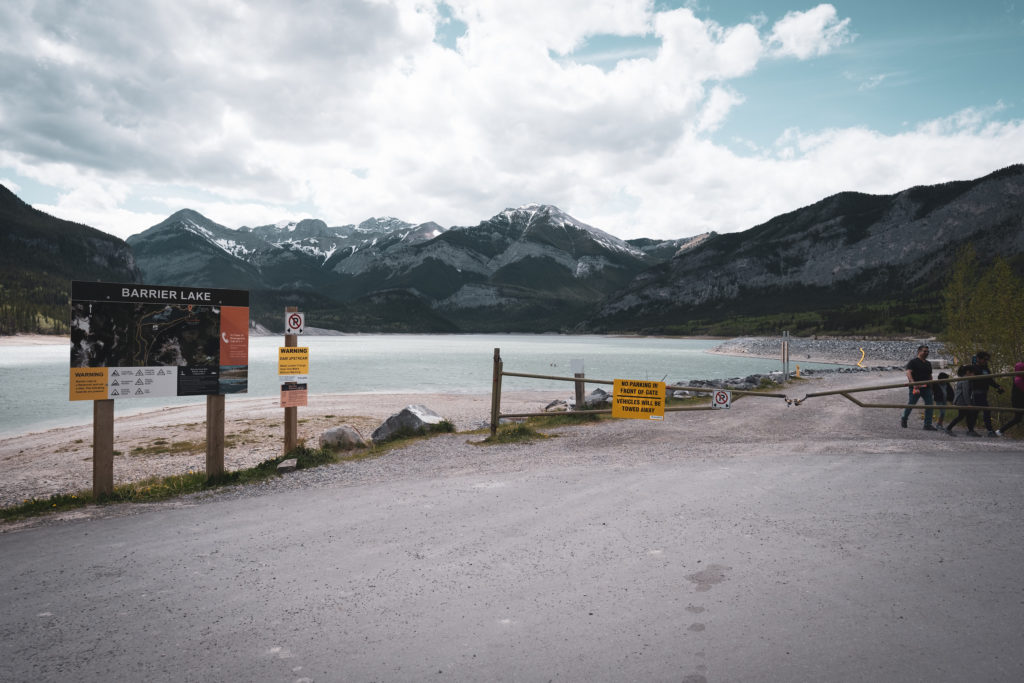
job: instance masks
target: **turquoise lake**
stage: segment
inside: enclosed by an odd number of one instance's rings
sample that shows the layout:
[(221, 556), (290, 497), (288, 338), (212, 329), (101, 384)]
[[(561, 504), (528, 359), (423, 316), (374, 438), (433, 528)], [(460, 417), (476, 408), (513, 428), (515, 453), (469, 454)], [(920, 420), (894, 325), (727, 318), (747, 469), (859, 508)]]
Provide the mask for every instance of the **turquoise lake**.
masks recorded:
[[(582, 359), (586, 376), (601, 379), (629, 378), (681, 382), (688, 380), (738, 377), (781, 370), (780, 360), (731, 357), (708, 353), (718, 342), (710, 340), (592, 336), (484, 334), (476, 335), (360, 335), (299, 337), (299, 345), (310, 347), (310, 393), (487, 393), (491, 389), (493, 348), (500, 348), (505, 371), (572, 377), (572, 360)], [(88, 424), (92, 418), (91, 401), (68, 401), (69, 345), (25, 345), (5, 347), (0, 362), (2, 381), (0, 434), (7, 435), (71, 424)], [(278, 396), (277, 356), (284, 337), (250, 338), (248, 394), (228, 395), (227, 402), (243, 397)], [(119, 399), (115, 407), (118, 415), (205, 401), (203, 397), (177, 398)], [(505, 377), (503, 390), (564, 390), (571, 395), (569, 383)], [(806, 363), (803, 368), (821, 368), (834, 366)]]

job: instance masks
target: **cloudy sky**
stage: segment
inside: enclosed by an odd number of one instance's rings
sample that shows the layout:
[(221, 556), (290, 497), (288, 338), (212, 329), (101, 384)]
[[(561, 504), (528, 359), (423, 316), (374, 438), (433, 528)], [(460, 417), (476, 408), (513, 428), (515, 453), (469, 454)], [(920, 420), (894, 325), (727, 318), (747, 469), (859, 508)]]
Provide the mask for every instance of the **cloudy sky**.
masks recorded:
[(682, 237), (710, 230), (736, 232), (845, 189), (888, 194), (914, 185), (975, 178), (1024, 159), (1024, 0), (837, 0), (830, 5), (784, 0), (324, 0), (261, 2), (230, 0), (4, 0), (0, 5), (0, 182), (38, 209), (127, 237), (187, 206), (230, 228), (315, 216), (337, 226), (377, 216), (471, 226), (509, 207), (546, 202), (619, 237)]

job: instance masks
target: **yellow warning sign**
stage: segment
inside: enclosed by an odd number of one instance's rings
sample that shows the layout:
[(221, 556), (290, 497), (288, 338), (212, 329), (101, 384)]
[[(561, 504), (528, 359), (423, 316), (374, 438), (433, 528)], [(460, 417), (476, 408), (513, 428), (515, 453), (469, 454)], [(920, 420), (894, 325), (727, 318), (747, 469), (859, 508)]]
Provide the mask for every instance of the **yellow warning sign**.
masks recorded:
[(72, 367), (70, 371), (69, 400), (108, 400), (108, 367)]
[(309, 347), (279, 347), (278, 375), (309, 375)]
[(665, 395), (666, 387), (665, 382), (616, 379), (614, 383), (613, 394), (612, 417), (621, 418), (656, 420), (664, 420)]

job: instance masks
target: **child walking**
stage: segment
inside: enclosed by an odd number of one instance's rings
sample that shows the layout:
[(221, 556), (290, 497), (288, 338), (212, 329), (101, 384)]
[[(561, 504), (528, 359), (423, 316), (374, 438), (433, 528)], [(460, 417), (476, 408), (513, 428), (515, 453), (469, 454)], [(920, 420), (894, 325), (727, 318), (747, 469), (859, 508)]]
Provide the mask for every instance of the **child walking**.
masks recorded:
[[(936, 426), (939, 430), (944, 428), (944, 420), (946, 413), (945, 406), (953, 403), (955, 397), (952, 383), (934, 385), (933, 389), (933, 393), (935, 404), (939, 406)], [(945, 372), (940, 372), (936, 379), (949, 379), (949, 374)]]
[[(963, 365), (958, 368), (957, 377), (964, 378), (957, 382), (955, 387), (953, 404), (959, 406), (970, 406), (971, 391), (970, 386), (970, 378), (976, 375), (976, 368), (972, 365)], [(957, 415), (945, 429), (946, 433), (951, 436), (956, 436), (952, 428), (962, 420), (966, 420), (967, 434), (971, 436), (981, 437), (975, 430), (978, 416), (975, 410), (969, 411), (958, 411)]]

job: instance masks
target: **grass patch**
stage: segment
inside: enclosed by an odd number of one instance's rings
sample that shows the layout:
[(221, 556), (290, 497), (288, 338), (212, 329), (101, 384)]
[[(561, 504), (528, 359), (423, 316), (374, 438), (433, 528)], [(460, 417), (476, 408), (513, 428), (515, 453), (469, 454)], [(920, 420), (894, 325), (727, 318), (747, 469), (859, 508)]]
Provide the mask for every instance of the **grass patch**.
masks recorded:
[(672, 396), (668, 397), (665, 402), (665, 407), (677, 407), (690, 406), (709, 403), (711, 398), (710, 393), (699, 396), (691, 396), (680, 398)]
[(537, 431), (532, 425), (527, 422), (521, 422), (503, 425), (500, 425), (495, 435), (489, 435), (481, 442), (476, 443), (489, 445), (494, 444), (525, 443), (537, 440), (550, 438), (549, 436)]
[(470, 442), (478, 445), (484, 445), (514, 443), (523, 443), (553, 437), (537, 430), (584, 424), (593, 424), (601, 421), (601, 414), (586, 413), (582, 414), (567, 412), (563, 413), (555, 413), (541, 417), (531, 417), (519, 422), (500, 425), (495, 435), (489, 435), (480, 442)]
[[(186, 453), (197, 454), (206, 452), (206, 440), (192, 441), (184, 441), (170, 442), (163, 438), (159, 438), (147, 445), (130, 449), (128, 456), (174, 455)], [(229, 434), (225, 439), (224, 448), (231, 448), (239, 445), (238, 436)], [(118, 450), (114, 454), (121, 454)]]
[(533, 427), (541, 429), (592, 423), (596, 423), (601, 421), (601, 414), (563, 412), (565, 413), (554, 413), (546, 416), (529, 418), (527, 423)]
[(186, 441), (170, 442), (163, 438), (152, 441), (148, 446), (135, 447), (130, 450), (130, 455), (139, 456), (190, 453), (196, 453), (205, 452), (206, 446), (205, 441)]

